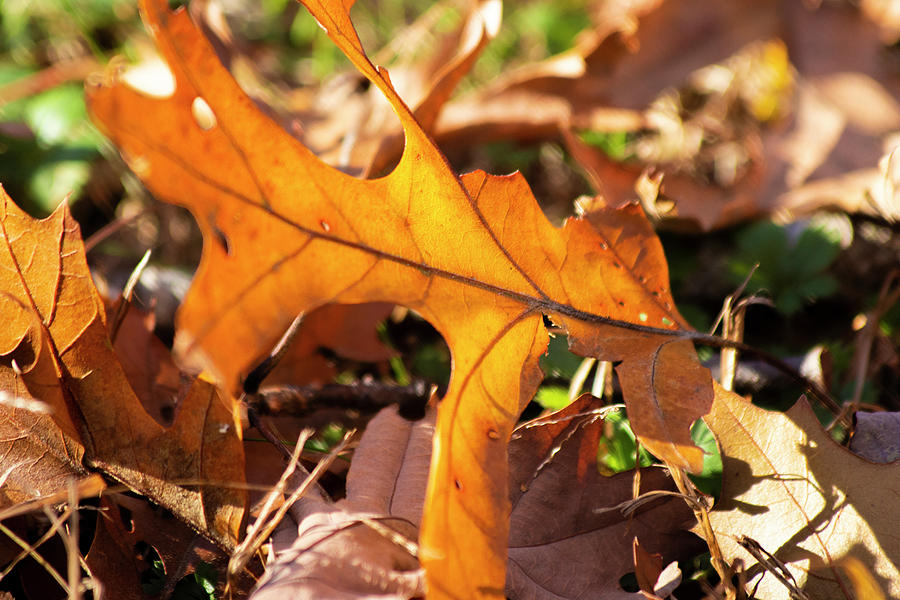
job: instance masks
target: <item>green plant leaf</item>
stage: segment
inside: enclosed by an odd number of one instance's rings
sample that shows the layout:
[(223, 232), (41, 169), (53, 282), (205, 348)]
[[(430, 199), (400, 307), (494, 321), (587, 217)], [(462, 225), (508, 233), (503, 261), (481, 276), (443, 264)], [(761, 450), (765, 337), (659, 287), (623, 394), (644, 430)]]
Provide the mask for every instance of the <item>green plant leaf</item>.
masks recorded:
[(567, 388), (556, 386), (543, 386), (538, 391), (534, 400), (544, 408), (554, 411), (562, 409), (571, 402), (569, 397)]
[(702, 420), (698, 420), (692, 428), (692, 440), (704, 451), (703, 468), (701, 472), (696, 474), (689, 474), (689, 476), (698, 489), (707, 494), (712, 496), (717, 500), (721, 491), (722, 475), (722, 458), (714, 436), (708, 427)]
[[(598, 467), (604, 474), (609, 475), (633, 469), (636, 463), (635, 459), (637, 448), (636, 438), (624, 412), (611, 412), (605, 419), (604, 426), (604, 433), (598, 448)], [(653, 464), (653, 457), (641, 446), (640, 453), (640, 466), (645, 467)]]

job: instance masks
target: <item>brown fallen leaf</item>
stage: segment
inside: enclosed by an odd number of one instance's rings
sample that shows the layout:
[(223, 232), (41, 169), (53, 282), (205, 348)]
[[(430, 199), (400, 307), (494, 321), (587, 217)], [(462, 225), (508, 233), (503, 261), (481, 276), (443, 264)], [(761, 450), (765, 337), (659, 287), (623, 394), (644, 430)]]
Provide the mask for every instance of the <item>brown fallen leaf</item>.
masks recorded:
[[(3, 423), (20, 432), (13, 435), (2, 468), (19, 471), (23, 478), (22, 486), (32, 485), (36, 478), (56, 483), (68, 473), (97, 468), (164, 506), (197, 529), (228, 548), (238, 536), (246, 494), (239, 487), (244, 477), (239, 425), (235, 420), (232, 401), (223, 398), (212, 384), (198, 378), (181, 403), (172, 428), (164, 429), (147, 414), (132, 390), (106, 333), (105, 309), (88, 271), (78, 225), (64, 204), (43, 221), (29, 218), (0, 188), (0, 300), (7, 326), (0, 330), (0, 347), (5, 360), (0, 365), (0, 390), (15, 400), (38, 400), (49, 408), (49, 416), (14, 407)], [(40, 468), (40, 472), (20, 469), (29, 463)], [(32, 428), (37, 432), (23, 439), (23, 432)], [(9, 500), (20, 501), (23, 497), (16, 495)]]
[[(231, 390), (250, 366), (247, 358), (268, 350), (295, 315), (328, 303), (390, 302), (416, 309), (444, 336), (453, 355), (453, 375), (439, 413), (426, 510), (419, 542), (431, 595), (463, 597), (503, 594), (508, 528), (507, 441), (519, 413), (532, 396), (541, 377), (537, 362), (547, 343), (544, 313), (567, 331), (576, 352), (622, 363), (618, 369), (634, 429), (648, 449), (675, 465), (699, 470), (703, 454), (691, 441), (688, 425), (708, 410), (712, 397), (710, 374), (699, 365), (689, 339), (697, 336), (673, 307), (662, 249), (638, 207), (592, 204), (587, 218), (573, 219), (557, 230), (546, 220), (521, 176), (495, 177), (479, 171), (457, 178), (393, 88), (386, 70), (374, 66), (364, 54), (344, 4), (335, 1), (309, 2), (309, 10), (356, 67), (385, 94), (404, 126), (407, 147), (395, 171), (382, 179), (359, 181), (326, 165), (261, 113), (235, 83), (184, 11), (171, 13), (162, 1), (144, 1), (144, 14), (175, 77), (176, 88), (171, 98), (151, 98), (115, 82), (88, 90), (91, 114), (158, 198), (189, 207), (204, 234), (204, 254), (190, 292), (181, 309), (176, 344), (182, 353), (202, 359)], [(201, 122), (195, 116), (197, 106), (204, 107)]]
[[(48, 402), (32, 397), (21, 381), (33, 372), (23, 365), (24, 371), (18, 378), (5, 360), (0, 369), (0, 451), (3, 458), (0, 462), (0, 508), (6, 508), (65, 489), (70, 478), (87, 476), (88, 471), (84, 464), (84, 449), (75, 430), (61, 428), (52, 416), (53, 409)], [(9, 359), (8, 354), (1, 359)]]
[(414, 423), (401, 418), (394, 406), (382, 411), (371, 420), (357, 448), (348, 474), (346, 498), (334, 504), (309, 493), (291, 507), (291, 515), (299, 526), (285, 528), (273, 538), (276, 557), (253, 594), (254, 600), (341, 598), (352, 599), (363, 598), (406, 599), (424, 595), (424, 579), (416, 556), (389, 536), (389, 531), (401, 536), (413, 545), (421, 519), (431, 454), (435, 415), (433, 410), (423, 419)]
[(597, 467), (597, 451), (603, 423), (602, 410), (597, 399), (585, 394), (563, 410), (522, 425), (515, 432), (510, 443), (510, 492), (512, 503), (506, 595), (513, 599), (644, 598), (640, 593), (626, 593), (618, 584), (622, 576), (635, 570), (632, 551), (632, 540), (637, 536), (650, 551), (663, 554), (667, 562), (690, 554), (703, 543), (686, 531), (694, 521), (692, 511), (681, 498), (670, 495), (652, 496), (657, 491), (675, 492), (674, 482), (662, 469), (643, 469), (641, 475), (641, 493), (649, 496), (631, 512), (621, 511), (632, 497), (633, 471), (609, 477), (601, 475)]
[[(403, 133), (399, 122), (381, 93), (375, 88), (369, 88), (364, 76), (355, 71), (335, 74), (325, 81), (303, 86), (284, 99), (274, 98), (266, 105), (297, 137), (321, 159), (345, 172), (364, 177), (374, 177), (396, 161), (403, 149)], [(466, 76), (488, 42), (495, 37), (500, 27), (502, 8), (499, 0), (481, 0), (470, 3), (451, 0), (433, 4), (412, 24), (397, 28), (386, 46), (374, 53), (374, 60), (389, 67), (395, 88), (413, 110), (420, 125), (429, 133), (433, 131), (434, 122), (462, 79)], [(191, 4), (191, 14), (202, 19), (200, 23), (215, 32), (218, 53), (231, 72), (247, 78), (247, 73), (256, 70), (250, 59), (235, 48), (237, 42), (213, 3)], [(241, 81), (243, 87), (259, 102), (266, 100), (265, 83)], [(447, 33), (436, 33), (435, 24), (455, 17), (460, 24)]]
[[(651, 553), (644, 548), (640, 543), (636, 536), (633, 540), (633, 555), (636, 579), (641, 592), (648, 600), (660, 600), (660, 595), (655, 594), (656, 584), (663, 572), (663, 560), (661, 555)], [(677, 581), (673, 589), (677, 586)]]
[(633, 542), (633, 551), (635, 571), (635, 576), (642, 596), (648, 600), (663, 600), (671, 595), (681, 582), (681, 572), (676, 561), (672, 562), (664, 568), (661, 554), (651, 554), (640, 544), (636, 536)]
[(848, 581), (840, 569), (840, 561), (850, 556), (870, 567), (879, 586), (891, 597), (900, 596), (900, 544), (897, 537), (888, 533), (895, 530), (894, 516), (884, 508), (892, 505), (900, 488), (900, 465), (874, 465), (833, 442), (822, 428), (806, 400), (802, 398), (786, 413), (767, 411), (719, 387), (711, 413), (704, 419), (715, 435), (722, 449), (723, 469), (722, 500), (709, 515), (719, 543), (728, 560), (741, 559), (745, 566), (752, 567), (748, 589), (757, 589), (759, 597), (769, 599), (789, 598), (788, 590), (773, 574), (754, 566), (756, 561), (739, 543), (745, 535), (786, 565), (797, 586), (813, 598), (854, 598)]
[[(670, 224), (686, 228), (708, 230), (768, 215), (790, 221), (827, 208), (897, 220), (896, 168), (890, 165), (897, 142), (892, 136), (900, 122), (900, 81), (886, 56), (888, 51), (875, 25), (862, 14), (884, 13), (867, 2), (861, 11), (850, 4), (741, 0), (709, 6), (701, 0), (668, 0), (664, 2), (602, 3), (594, 29), (582, 33), (572, 50), (513, 72), (448, 104), (437, 123), (435, 138), (443, 149), (503, 139), (546, 140), (574, 131), (631, 132), (640, 139), (628, 149), (655, 148), (629, 161), (612, 160), (599, 149), (587, 147), (570, 134), (566, 143), (599, 192), (615, 203), (635, 197), (634, 186), (648, 167), (665, 174), (658, 214)], [(688, 162), (679, 154), (698, 154)]]
[(692, 71), (730, 55), (746, 44), (759, 39), (768, 39), (773, 22), (769, 0), (762, 5), (745, 0), (709, 5), (701, 0), (638, 0), (631, 2), (597, 3), (594, 17), (595, 27), (581, 34), (572, 49), (535, 65), (527, 65), (447, 105), (438, 122), (435, 136), (440, 146), (507, 139), (528, 140), (558, 138), (560, 131), (571, 126), (611, 132), (636, 130), (648, 126), (644, 110), (662, 89), (679, 86)]
[[(562, 410), (519, 427), (510, 442), (511, 533), (506, 595), (516, 600), (531, 598), (642, 598), (641, 594), (625, 593), (617, 584), (622, 575), (634, 570), (629, 540), (636, 534), (670, 559), (688, 554), (703, 544), (686, 530), (694, 520), (684, 501), (670, 495), (652, 498), (626, 516), (618, 505), (631, 499), (632, 473), (624, 473), (611, 478), (600, 476), (596, 466), (598, 439), (602, 432), (602, 409), (595, 408), (596, 400), (586, 395)], [(274, 539), (277, 556), (256, 592), (255, 599), (373, 597), (408, 598), (421, 593), (421, 575), (407, 550), (372, 526), (382, 525), (413, 540), (421, 520), (432, 445), (434, 413), (416, 423), (405, 421), (392, 406), (379, 413), (368, 425), (350, 466), (346, 498), (333, 505), (313, 496), (302, 498), (290, 512), (301, 525), (292, 532), (285, 531)], [(672, 481), (660, 470), (645, 470), (642, 492), (674, 491)]]
[[(228, 556), (171, 514), (151, 504), (147, 499), (117, 494), (102, 497), (95, 532), (85, 559), (93, 575), (103, 583), (106, 591), (118, 598), (140, 599), (158, 597), (161, 592), (171, 593), (180, 579), (192, 573), (201, 561), (213, 566), (222, 572), (226, 566)], [(150, 593), (142, 584), (142, 576), (153, 567), (162, 577), (159, 589)], [(233, 588), (235, 598), (245, 598), (253, 584), (248, 572), (243, 574), (239, 586)], [(159, 565), (151, 565), (152, 551), (156, 553), (163, 569), (159, 572)], [(217, 595), (223, 592), (224, 580), (216, 581)]]
[[(132, 389), (141, 401), (144, 408), (157, 422), (164, 426), (170, 425), (183, 384), (189, 385), (190, 381), (184, 377), (172, 359), (171, 353), (154, 333), (155, 319), (153, 313), (145, 312), (138, 307), (132, 305), (128, 310), (120, 326), (113, 345), (118, 359)], [(107, 323), (113, 315), (108, 312)]]

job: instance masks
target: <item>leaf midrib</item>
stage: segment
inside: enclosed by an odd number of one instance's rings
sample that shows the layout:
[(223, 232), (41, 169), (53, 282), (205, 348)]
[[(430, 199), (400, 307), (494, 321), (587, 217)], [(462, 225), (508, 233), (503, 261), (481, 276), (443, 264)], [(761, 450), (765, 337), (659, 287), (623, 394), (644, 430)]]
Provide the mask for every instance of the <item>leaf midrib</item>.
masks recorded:
[[(362, 243), (341, 238), (303, 226), (262, 204), (255, 202), (243, 194), (209, 178), (201, 172), (194, 169), (164, 147), (144, 142), (154, 152), (164, 155), (175, 164), (203, 183), (231, 197), (245, 205), (262, 211), (269, 217), (279, 221), (307, 236), (359, 251), (435, 276), (489, 292), (516, 301), (541, 314), (557, 314), (592, 324), (612, 326), (641, 333), (691, 339), (708, 342), (707, 337), (722, 342), (719, 338), (681, 329), (667, 329), (633, 323), (586, 311), (546, 298), (540, 298), (505, 288), (428, 264), (390, 253)], [(176, 199), (171, 199), (171, 203), (184, 204)], [(132, 129), (128, 134), (138, 137)], [(123, 131), (130, 129), (122, 126)]]
[[(387, 252), (359, 243), (329, 235), (313, 229), (309, 229), (272, 210), (263, 188), (243, 151), (229, 130), (228, 124), (220, 119), (218, 126), (229, 141), (229, 145), (238, 155), (260, 195), (260, 203), (255, 202), (242, 194), (206, 177), (192, 168), (190, 164), (173, 155), (164, 147), (147, 144), (156, 151), (169, 157), (172, 162), (198, 179), (242, 203), (262, 210), (272, 218), (278, 220), (313, 239), (319, 239), (361, 251), (382, 259), (391, 261), (423, 272), (511, 299), (528, 307), (530, 311), (545, 314), (557, 314), (595, 325), (607, 325), (640, 333), (692, 339), (709, 343), (715, 346), (721, 345), (722, 339), (682, 329), (668, 329), (637, 324), (581, 310), (567, 304), (557, 302), (546, 296), (540, 288), (512, 257), (496, 237), (493, 231), (487, 224), (483, 215), (457, 176), (451, 172), (460, 189), (466, 196), (472, 209), (499, 249), (532, 288), (543, 297), (539, 298), (511, 290)], [(171, 38), (167, 41), (179, 63), (179, 69), (198, 96), (203, 97), (203, 87), (194, 77), (178, 44)], [(173, 15), (164, 9), (155, 15), (162, 23), (166, 22)], [(138, 140), (142, 139), (140, 135), (130, 132)]]

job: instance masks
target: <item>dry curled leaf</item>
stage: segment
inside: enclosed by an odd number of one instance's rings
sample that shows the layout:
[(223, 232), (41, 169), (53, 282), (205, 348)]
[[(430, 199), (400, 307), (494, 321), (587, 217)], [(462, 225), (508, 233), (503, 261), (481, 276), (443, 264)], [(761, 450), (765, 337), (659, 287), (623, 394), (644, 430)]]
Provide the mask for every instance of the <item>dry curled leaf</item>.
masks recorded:
[[(599, 474), (596, 463), (598, 441), (602, 428), (602, 417), (592, 397), (586, 395), (564, 409), (521, 426), (510, 441), (511, 534), (506, 593), (510, 598), (617, 598), (636, 600), (641, 594), (626, 593), (618, 585), (620, 577), (634, 569), (629, 542), (636, 534), (669, 559), (687, 555), (698, 547), (699, 539), (685, 531), (692, 521), (692, 513), (681, 499), (669, 495), (652, 497), (631, 513), (622, 513), (620, 504), (631, 499), (633, 473), (625, 473), (609, 478)], [(414, 423), (402, 419), (395, 408), (387, 408), (370, 422), (351, 463), (346, 498), (334, 505), (314, 497), (302, 498), (291, 512), (300, 523), (299, 531), (276, 537), (277, 558), (257, 592), (256, 599), (344, 597), (408, 598), (421, 591), (421, 580), (408, 551), (385, 535), (385, 531), (371, 528), (373, 521), (413, 540), (421, 519), (430, 459), (434, 414)], [(659, 469), (642, 472), (644, 494), (675, 490), (671, 480)]]

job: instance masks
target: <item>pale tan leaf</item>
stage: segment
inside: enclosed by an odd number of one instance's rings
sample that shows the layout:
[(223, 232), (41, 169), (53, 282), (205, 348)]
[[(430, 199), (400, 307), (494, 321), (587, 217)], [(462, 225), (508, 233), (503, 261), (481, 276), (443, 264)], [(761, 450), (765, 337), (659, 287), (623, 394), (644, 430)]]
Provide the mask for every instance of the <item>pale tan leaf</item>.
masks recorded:
[[(799, 401), (786, 413), (767, 411), (719, 387), (712, 412), (705, 419), (721, 446), (723, 459), (723, 499), (710, 516), (719, 544), (729, 560), (740, 558), (748, 568), (757, 562), (737, 542), (745, 535), (786, 565), (798, 586), (813, 598), (853, 598), (848, 580), (839, 568), (839, 561), (851, 556), (870, 566), (877, 581), (893, 597), (900, 595), (900, 538), (890, 533), (896, 529), (894, 514), (885, 508), (893, 506), (900, 489), (900, 464), (877, 465), (859, 457), (832, 441), (824, 431), (804, 398)], [(759, 585), (758, 597), (767, 600), (788, 599), (788, 589), (772, 575), (755, 567), (749, 588)]]

